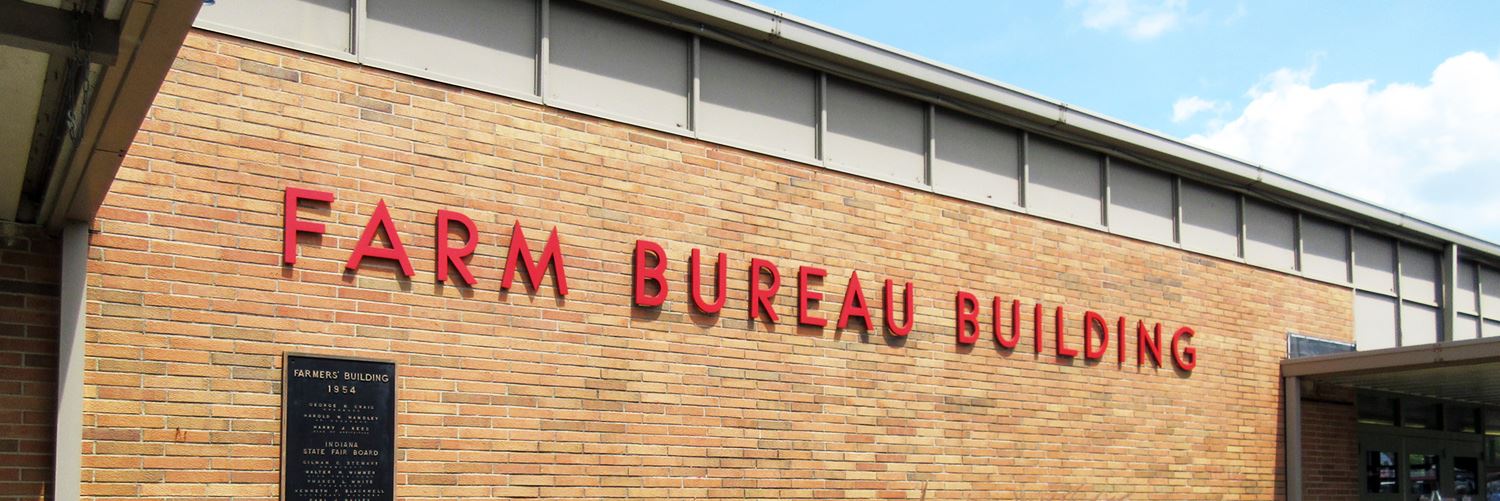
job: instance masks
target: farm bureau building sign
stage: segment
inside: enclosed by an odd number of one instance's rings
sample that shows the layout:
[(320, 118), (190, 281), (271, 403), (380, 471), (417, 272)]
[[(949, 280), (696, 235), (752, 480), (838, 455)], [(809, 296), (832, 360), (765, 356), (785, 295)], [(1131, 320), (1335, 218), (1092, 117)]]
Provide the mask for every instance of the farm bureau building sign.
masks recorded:
[[(1161, 367), (1166, 359), (1177, 369), (1191, 374), (1197, 364), (1197, 349), (1189, 344), (1196, 333), (1190, 326), (1180, 326), (1165, 338), (1160, 321), (1148, 326), (1145, 320), (1120, 315), (1113, 326), (1103, 315), (1089, 309), (1079, 316), (1081, 341), (1069, 335), (1069, 315), (1060, 304), (1051, 311), (1055, 357), (1101, 360), (1108, 356), (1113, 341), (1116, 362), (1123, 366), (1131, 358), (1128, 347), (1133, 339), (1135, 364)], [(823, 302), (825, 294), (811, 289), (810, 282), (829, 275), (825, 269), (805, 265), (797, 268), (795, 289), (798, 325), (824, 328), (832, 319), (840, 329), (857, 319), (868, 329), (876, 327), (857, 271), (851, 272), (836, 319), (818, 315), (813, 304)], [(555, 227), (535, 260), (519, 222), (514, 223), (500, 288), (510, 290), (518, 267), (525, 267), (527, 285), (534, 291), (550, 269), (558, 295), (568, 295), (565, 256)], [(434, 229), (436, 281), (447, 282), (452, 269), (470, 287), (477, 283), (465, 260), (478, 248), (478, 229), (472, 219), (457, 211), (438, 210)], [(346, 262), (346, 270), (357, 270), (366, 257), (394, 261), (407, 278), (416, 274), (383, 199), (374, 210)], [(633, 254), (633, 304), (654, 309), (661, 308), (672, 285), (665, 276), (670, 260), (662, 246), (649, 240), (637, 240)], [(297, 235), (324, 233), (324, 224), (300, 219), (296, 210), (304, 202), (332, 204), (336, 197), (330, 192), (288, 186), (284, 191), (283, 263), (289, 267), (297, 262)], [(776, 323), (782, 319), (771, 306), (784, 285), (781, 271), (773, 262), (753, 257), (749, 264), (747, 312), (750, 318)], [(688, 295), (694, 310), (714, 316), (723, 310), (727, 299), (727, 254), (717, 253), (712, 298), (705, 297), (701, 250), (693, 248), (689, 257)], [(913, 302), (917, 288), (907, 281), (898, 293), (895, 281), (886, 278), (883, 289), (883, 327), (890, 336), (906, 336), (916, 324)], [(1008, 303), (998, 294), (989, 301), (990, 331), (1001, 348), (1015, 351), (1023, 341), (1021, 300), (1012, 298)], [(954, 293), (955, 343), (970, 345), (977, 343), (985, 327), (980, 322), (985, 309), (977, 295), (960, 289)], [(1031, 345), (1036, 353), (1043, 353), (1048, 310), (1041, 302), (1031, 305)], [(465, 231), (461, 245), (454, 246), (449, 232), (457, 225)], [(386, 234), (387, 247), (376, 245), (377, 232)], [(899, 295), (902, 308), (895, 307)]]

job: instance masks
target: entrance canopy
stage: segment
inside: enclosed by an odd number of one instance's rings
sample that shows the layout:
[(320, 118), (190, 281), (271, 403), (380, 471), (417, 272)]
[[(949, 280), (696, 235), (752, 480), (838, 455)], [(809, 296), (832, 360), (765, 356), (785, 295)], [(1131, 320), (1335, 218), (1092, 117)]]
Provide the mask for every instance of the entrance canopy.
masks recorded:
[(1341, 353), (1286, 360), (1282, 362), (1282, 376), (1347, 387), (1458, 401), (1481, 405), (1500, 406), (1500, 338), (1485, 338), (1369, 351)]

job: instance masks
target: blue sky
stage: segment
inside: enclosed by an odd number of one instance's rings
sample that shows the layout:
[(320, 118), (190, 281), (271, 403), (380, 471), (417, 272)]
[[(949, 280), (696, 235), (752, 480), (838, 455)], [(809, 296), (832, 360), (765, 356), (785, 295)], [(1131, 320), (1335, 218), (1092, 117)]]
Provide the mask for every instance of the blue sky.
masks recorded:
[(1500, 1), (1434, 2), (1111, 0), (1022, 1), (1016, 0), (759, 0), (764, 6), (970, 71), (1042, 95), (1152, 129), (1495, 242), (1500, 242), (1500, 24)]

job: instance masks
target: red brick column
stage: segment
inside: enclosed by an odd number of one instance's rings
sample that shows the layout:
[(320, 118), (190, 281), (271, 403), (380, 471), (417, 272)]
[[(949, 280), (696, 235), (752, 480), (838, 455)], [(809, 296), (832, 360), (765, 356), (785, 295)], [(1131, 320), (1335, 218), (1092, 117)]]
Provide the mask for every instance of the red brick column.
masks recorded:
[(0, 501), (50, 499), (56, 401), (58, 316), (58, 293), (60, 241), (48, 236), (38, 227), (0, 223)]

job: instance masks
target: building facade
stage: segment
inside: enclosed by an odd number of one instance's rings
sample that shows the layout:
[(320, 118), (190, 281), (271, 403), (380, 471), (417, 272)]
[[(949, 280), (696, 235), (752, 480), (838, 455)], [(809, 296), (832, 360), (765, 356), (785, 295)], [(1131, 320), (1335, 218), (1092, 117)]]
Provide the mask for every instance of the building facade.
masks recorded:
[[(203, 7), (175, 55), (97, 211), (59, 236), (45, 224), (8, 223), (5, 237), (5, 428), (0, 495), (15, 499), (193, 498), (310, 499), (289, 491), (287, 438), (295, 434), (292, 356), (316, 356), (393, 363), (391, 486), (324, 498), (767, 499), (1410, 499), (1481, 499), (1489, 468), (1491, 344), (1481, 337), (1500, 324), (1495, 246), (753, 6), (730, 2), (341, 2), (221, 2)], [(1345, 353), (1300, 359), (1313, 347)]]

